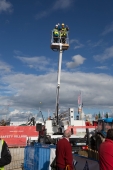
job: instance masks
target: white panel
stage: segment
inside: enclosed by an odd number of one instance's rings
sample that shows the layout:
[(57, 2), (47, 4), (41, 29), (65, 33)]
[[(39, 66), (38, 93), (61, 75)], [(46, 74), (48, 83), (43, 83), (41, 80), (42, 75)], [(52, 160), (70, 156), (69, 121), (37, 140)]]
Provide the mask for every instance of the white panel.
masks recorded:
[(69, 109), (70, 113), (70, 125), (72, 125), (73, 127), (74, 123), (74, 109), (72, 108)]

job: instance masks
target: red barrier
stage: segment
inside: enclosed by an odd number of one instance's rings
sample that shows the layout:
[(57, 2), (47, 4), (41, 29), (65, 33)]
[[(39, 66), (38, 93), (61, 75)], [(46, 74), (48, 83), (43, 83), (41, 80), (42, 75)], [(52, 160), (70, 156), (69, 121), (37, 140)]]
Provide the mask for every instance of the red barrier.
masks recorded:
[(16, 146), (14, 145), (21, 146), (26, 146), (27, 139), (28, 137), (31, 138), (37, 138), (38, 136), (38, 132), (36, 131), (36, 127), (34, 126), (0, 126), (0, 138), (4, 139), (7, 142), (8, 146)]

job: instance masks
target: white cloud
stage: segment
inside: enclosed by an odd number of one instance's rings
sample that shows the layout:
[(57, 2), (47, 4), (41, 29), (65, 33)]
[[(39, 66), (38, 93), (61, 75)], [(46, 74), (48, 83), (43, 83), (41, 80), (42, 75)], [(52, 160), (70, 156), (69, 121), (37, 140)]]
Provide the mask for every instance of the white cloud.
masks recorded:
[(59, 10), (64, 10), (70, 8), (71, 4), (72, 6), (73, 0), (57, 0), (53, 5), (53, 6), (46, 10), (39, 12), (41, 13), (36, 14), (35, 18), (38, 20), (39, 19), (46, 17), (52, 13), (53, 12)]
[(3, 107), (1, 108), (0, 109), (0, 117), (1, 115), (4, 116), (6, 115), (9, 114), (7, 107)]
[(105, 30), (103, 31), (102, 35), (105, 35), (111, 32), (113, 32), (113, 21), (110, 25), (106, 26)]
[(99, 40), (99, 41), (93, 44), (93, 48), (94, 47), (102, 46), (103, 40)]
[(108, 69), (108, 67), (106, 66), (100, 66), (95, 68), (102, 69)]
[(78, 40), (74, 39), (71, 39), (70, 42), (70, 44), (74, 43), (74, 42), (78, 43)]
[(0, 0), (0, 12), (12, 12), (13, 8), (12, 10), (12, 4), (6, 0)]
[(28, 67), (42, 70), (45, 70), (46, 69), (45, 65), (46, 67), (49, 63), (49, 59), (47, 59), (47, 58), (43, 56), (37, 57), (38, 56), (34, 57), (26, 57), (16, 56), (16, 58), (17, 58), (27, 65)]
[[(49, 73), (45, 75), (34, 76), (36, 75), (15, 74), (3, 76), (1, 80), (1, 84), (3, 82), (7, 85), (7, 89), (11, 91), (12, 93), (10, 96), (8, 95), (4, 97), (4, 98), (0, 96), (0, 104), (6, 103), (10, 104), (10, 107), (19, 111), (12, 114), (12, 118), (14, 116), (17, 118), (25, 117), (27, 111), (38, 109), (40, 106), (40, 101), (42, 102), (41, 104), (41, 108), (42, 112), (46, 112), (46, 114), (49, 108), (53, 113), (55, 111), (56, 95), (57, 77), (57, 73)], [(82, 91), (84, 107), (92, 107), (92, 106), (96, 108), (99, 107), (113, 108), (112, 103), (112, 92), (113, 76), (111, 76), (104, 74), (85, 73), (79, 72), (72, 73), (68, 72), (62, 72), (61, 75), (60, 99), (60, 110), (64, 109), (64, 110), (70, 107), (78, 108), (77, 107), (77, 102), (78, 94), (80, 90)], [(23, 113), (22, 110), (26, 110)]]
[(106, 46), (106, 42), (103, 41), (103, 39), (100, 39), (96, 42), (90, 40), (86, 41), (86, 46), (89, 46), (87, 48), (91, 47), (90, 48), (90, 49), (93, 48), (95, 48), (100, 47), (98, 48)]
[(83, 44), (78, 41), (80, 40), (75, 39), (71, 39), (70, 42), (71, 45), (73, 43), (77, 45), (73, 48), (75, 49), (78, 49), (84, 47), (84, 45)]
[(80, 44), (76, 46), (75, 45), (74, 49), (78, 49), (83, 47), (85, 45), (81, 44)]
[[(28, 119), (30, 117), (30, 115), (34, 114), (31, 112), (30, 111), (20, 111), (21, 110), (15, 109), (15, 110), (10, 112), (9, 116), (11, 118), (11, 121), (17, 121), (17, 119), (18, 119), (18, 121), (24, 121), (27, 122)], [(19, 119), (18, 118), (19, 118)]]
[[(14, 103), (19, 103), (24, 106), (28, 106), (30, 108), (34, 106), (37, 107), (37, 105), (41, 100), (42, 102), (42, 107), (44, 106), (48, 107), (47, 106), (49, 103), (51, 108), (52, 104), (53, 102), (54, 104), (56, 95), (55, 93), (56, 91), (57, 77), (55, 73), (48, 73), (50, 74), (39, 76), (29, 75), (21, 74), (17, 74), (3, 77), (2, 81), (7, 82), (5, 83), (9, 84), (7, 88), (11, 90), (15, 89), (16, 91), (16, 95), (12, 96), (11, 99), (12, 99)], [(87, 91), (88, 93), (89, 95), (91, 93), (96, 97), (93, 90), (95, 89), (97, 91), (98, 88), (100, 87), (104, 89), (105, 88), (104, 84), (100, 84), (102, 85), (98, 87), (101, 81), (107, 81), (108, 79), (112, 80), (107, 84), (106, 85), (106, 90), (109, 90), (112, 88), (113, 78), (112, 76), (109, 76), (105, 74), (97, 74), (89, 73), (91, 74), (78, 72), (76, 73), (62, 72), (61, 77), (61, 94), (64, 93), (61, 96), (61, 99), (65, 99), (65, 101), (68, 100), (66, 96), (71, 97), (72, 97), (73, 92), (76, 91), (80, 90), (80, 89), (86, 93)], [(101, 96), (103, 95), (105, 94), (101, 94)], [(90, 91), (88, 92), (87, 90), (88, 90)], [(62, 101), (62, 102), (66, 103), (63, 101)], [(76, 77), (75, 79), (73, 78)], [(66, 90), (68, 89), (69, 91)], [(66, 95), (65, 93), (66, 91)]]
[(13, 51), (15, 55), (16, 54), (18, 56), (22, 55), (21, 56), (24, 54), (22, 52), (18, 50), (15, 50)]
[(51, 13), (51, 10), (46, 10), (48, 11), (43, 11), (37, 14), (36, 15), (35, 17), (37, 20), (43, 18), (47, 16)]
[(64, 0), (66, 1), (62, 0), (57, 0), (53, 6), (53, 10), (65, 9), (70, 7), (73, 1), (71, 0)]
[(73, 68), (78, 66), (82, 64), (83, 64), (86, 59), (80, 55), (76, 55), (72, 57), (73, 62), (72, 60), (72, 62), (67, 62), (66, 64), (67, 68)]
[(12, 67), (6, 63), (2, 61), (0, 61), (0, 75), (5, 73), (9, 73), (10, 72)]
[(104, 53), (102, 54), (95, 55), (93, 56), (96, 61), (103, 61), (108, 59), (113, 58), (113, 46), (110, 47), (104, 50), (106, 51), (102, 52)]

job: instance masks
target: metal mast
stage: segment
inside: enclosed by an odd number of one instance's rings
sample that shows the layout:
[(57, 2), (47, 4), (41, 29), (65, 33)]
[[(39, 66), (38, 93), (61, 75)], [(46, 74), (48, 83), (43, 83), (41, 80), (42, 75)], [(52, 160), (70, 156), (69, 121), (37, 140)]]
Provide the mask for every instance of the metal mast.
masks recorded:
[(58, 37), (58, 42), (56, 43), (54, 42), (54, 38), (57, 38), (53, 36), (54, 34), (53, 33), (55, 32), (52, 31), (51, 45), (51, 49), (54, 51), (59, 51), (59, 57), (58, 70), (57, 81), (57, 85), (56, 100), (56, 111), (57, 125), (59, 124), (58, 120), (59, 110), (59, 94), (60, 84), (61, 70), (62, 59), (62, 55), (63, 51), (68, 49), (69, 47), (69, 43), (68, 32), (67, 30), (67, 34), (65, 38), (65, 42), (66, 43), (62, 42), (64, 38), (65, 37)]
[(60, 43), (59, 47), (60, 45), (59, 54), (59, 60), (58, 69), (57, 82), (57, 90), (56, 103), (56, 112), (57, 122), (57, 126), (58, 124), (58, 120), (59, 106), (59, 95), (60, 83), (61, 71), (62, 57), (62, 43)]

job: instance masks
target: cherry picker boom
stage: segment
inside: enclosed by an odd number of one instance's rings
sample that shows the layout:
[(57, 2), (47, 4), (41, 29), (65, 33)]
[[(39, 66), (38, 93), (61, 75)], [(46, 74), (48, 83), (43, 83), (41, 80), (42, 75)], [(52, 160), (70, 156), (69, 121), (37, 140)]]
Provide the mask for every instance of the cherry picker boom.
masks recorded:
[(60, 36), (57, 41), (57, 43), (54, 43), (54, 35), (52, 30), (51, 48), (54, 52), (55, 51), (57, 51), (55, 50), (59, 51), (59, 61), (58, 68), (57, 83), (57, 88), (56, 103), (56, 112), (57, 124), (58, 126), (58, 119), (59, 105), (59, 95), (60, 83), (61, 71), (62, 57), (63, 51), (68, 49), (69, 47), (69, 43), (68, 32), (67, 30), (67, 34), (65, 38), (65, 43), (62, 43), (62, 37)]
[[(70, 138), (70, 143), (72, 144), (72, 148), (77, 151), (78, 150), (79, 150), (83, 147), (87, 147), (89, 141), (88, 140), (87, 126), (86, 125), (84, 120), (74, 120), (74, 109), (72, 108), (70, 108), (66, 111), (62, 113), (59, 113), (59, 99), (60, 83), (61, 71), (62, 59), (63, 51), (68, 50), (69, 46), (69, 43), (68, 30), (65, 39), (65, 40), (66, 41), (62, 41), (62, 37), (59, 36), (57, 42), (58, 43), (54, 42), (53, 32), (52, 30), (51, 46), (50, 46), (53, 51), (55, 51), (59, 52), (58, 70), (57, 79), (57, 84), (56, 103), (56, 109), (55, 116), (50, 119), (46, 120), (45, 125), (45, 129), (43, 130), (43, 134), (42, 139), (40, 138), (41, 136), (41, 135), (39, 136), (40, 140), (42, 143), (51, 144), (51, 143), (56, 144), (58, 139), (62, 137), (63, 135), (64, 130), (68, 128), (70, 131), (71, 129), (72, 134)], [(36, 130), (41, 132), (42, 130), (42, 124), (37, 124), (36, 126)], [(89, 130), (90, 131), (94, 130), (96, 128), (93, 126), (91, 126)], [(63, 39), (64, 40), (64, 36)]]

